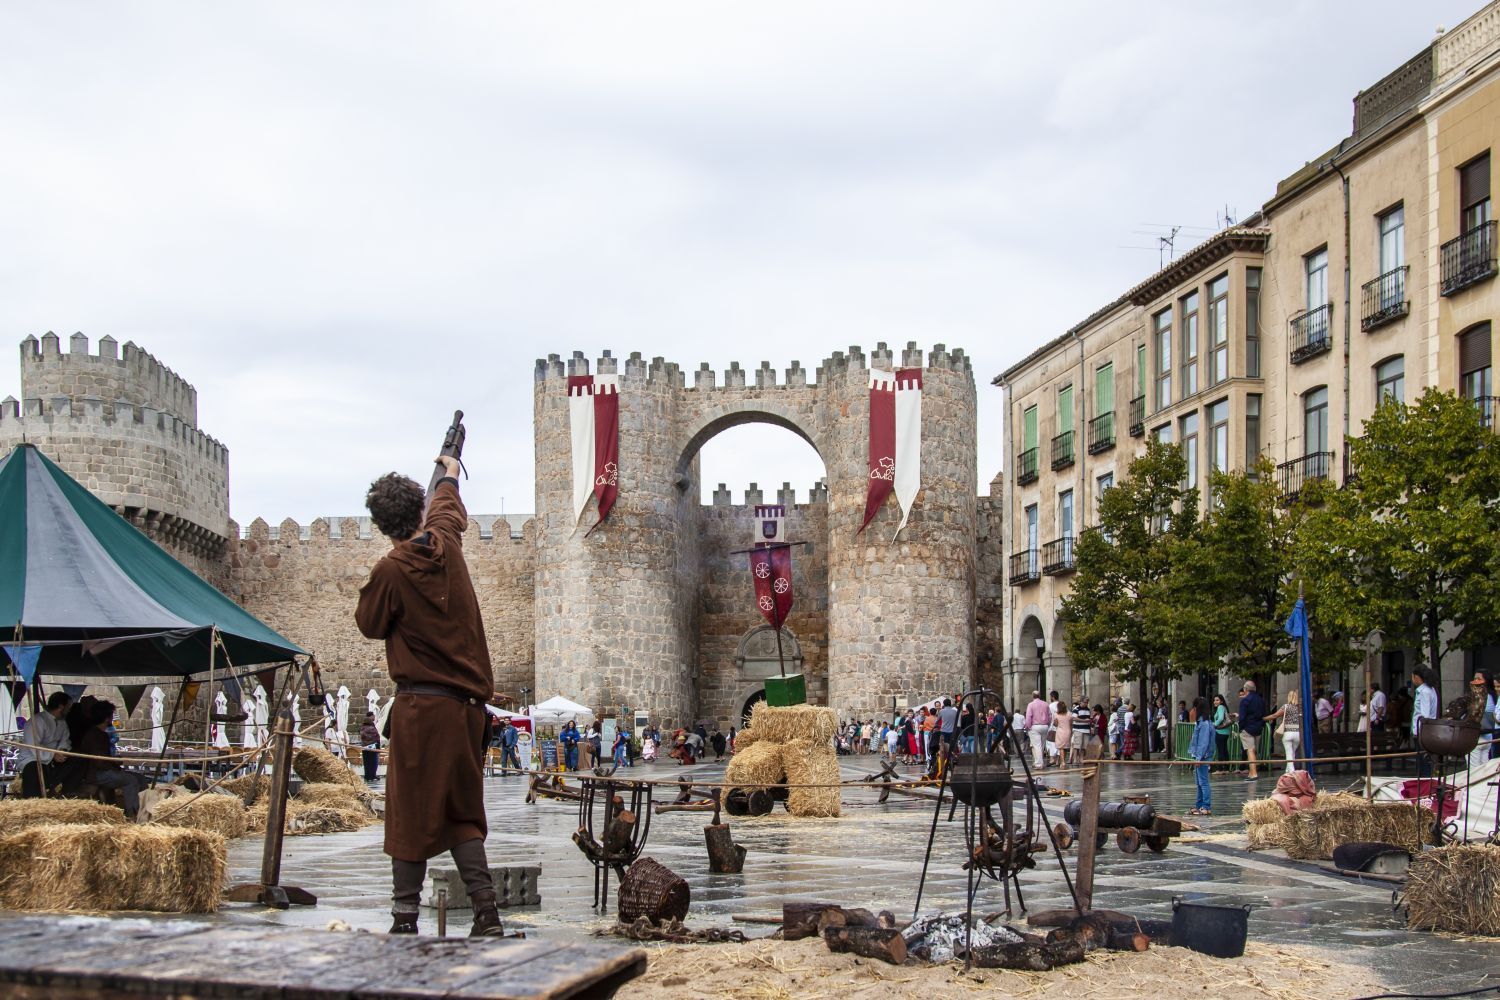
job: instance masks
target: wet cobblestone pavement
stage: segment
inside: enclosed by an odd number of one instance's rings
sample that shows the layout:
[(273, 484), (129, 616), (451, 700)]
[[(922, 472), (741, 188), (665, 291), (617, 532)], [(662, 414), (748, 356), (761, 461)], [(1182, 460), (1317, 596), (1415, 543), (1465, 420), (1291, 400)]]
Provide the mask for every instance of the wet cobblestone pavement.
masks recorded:
[[(1255, 784), (1228, 775), (1213, 781), (1215, 815), (1161, 853), (1122, 854), (1111, 838), (1098, 859), (1094, 905), (1155, 917), (1170, 917), (1172, 898), (1251, 907), (1251, 939), (1328, 947), (1346, 960), (1358, 955), (1395, 989), (1427, 993), (1454, 991), (1500, 980), (1500, 943), (1408, 931), (1392, 907), (1391, 885), (1342, 878), (1274, 852), (1246, 853), (1240, 840), (1212, 836), (1244, 833), (1238, 810), (1246, 798), (1269, 794), (1275, 778), (1264, 776)], [(932, 802), (892, 796), (890, 804), (877, 805), (873, 791), (846, 791), (841, 819), (793, 819), (779, 808), (766, 818), (727, 818), (736, 840), (749, 849), (743, 875), (710, 875), (703, 840), (704, 813), (653, 815), (646, 852), (684, 877), (693, 888), (690, 924), (735, 927), (754, 937), (774, 928), (731, 922), (731, 914), (777, 914), (786, 899), (822, 899), (910, 916), (933, 814)], [(504, 910), (507, 926), (540, 937), (580, 934), (612, 922), (613, 879), (609, 914), (592, 910), (593, 871), (569, 838), (577, 826), (577, 805), (557, 800), (525, 804), (525, 779), (498, 776), (487, 780), (491, 865), (541, 865), (540, 906)], [(350, 834), (287, 838), (282, 881), (317, 893), (320, 905), (281, 912), (231, 903), (214, 919), (254, 920), (322, 927), (337, 918), (358, 929), (384, 931), (388, 925), (389, 864), (381, 850), (381, 826)], [(1159, 811), (1182, 815), (1193, 805), (1193, 776), (1187, 768), (1106, 768), (1103, 798), (1149, 793)], [(962, 910), (965, 892), (961, 817), (947, 823), (944, 807), (921, 908)], [(1020, 878), (1029, 910), (1072, 905), (1056, 860), (1050, 852)], [(722, 764), (682, 768), (671, 762), (635, 768), (628, 777), (713, 780), (722, 775)], [(259, 869), (261, 841), (248, 837), (230, 845), (232, 879), (254, 881)], [(977, 913), (1004, 909), (1000, 883), (986, 882), (975, 902)], [(844, 779), (856, 779), (880, 767), (875, 756), (842, 758)], [(1077, 774), (1045, 774), (1040, 780), (1076, 794), (1082, 789)], [(1350, 775), (1326, 777), (1321, 786), (1333, 790), (1358, 779)], [(1046, 801), (1050, 822), (1060, 821), (1065, 798)], [(453, 913), (451, 933), (466, 932), (468, 913)], [(422, 932), (436, 933), (435, 911), (423, 910)], [(675, 789), (662, 788), (656, 801), (671, 800)], [(1076, 853), (1064, 852), (1070, 873)], [(446, 857), (432, 864), (451, 868)]]

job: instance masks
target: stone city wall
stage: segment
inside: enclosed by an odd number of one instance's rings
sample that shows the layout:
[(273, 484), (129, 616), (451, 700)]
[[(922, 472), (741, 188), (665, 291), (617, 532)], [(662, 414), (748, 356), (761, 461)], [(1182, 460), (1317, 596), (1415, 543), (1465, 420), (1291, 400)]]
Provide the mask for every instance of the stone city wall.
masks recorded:
[[(326, 689), (333, 691), (342, 683), (362, 702), (366, 691), (373, 688), (387, 698), (393, 689), (385, 668), (383, 643), (364, 639), (353, 622), (359, 590), (375, 562), (389, 550), (389, 541), (377, 532), (361, 539), (356, 519), (343, 519), (338, 537), (332, 537), (326, 520), (315, 520), (305, 532), (295, 521), (285, 520), (274, 534), (265, 520), (256, 519), (243, 539), (236, 527), (228, 545), (229, 593), (247, 609), (282, 634), (318, 657)], [(464, 552), (479, 600), (498, 691), (518, 698), (521, 686), (532, 687), (534, 542), (530, 520), (522, 528), (521, 537), (513, 540), (508, 523), (497, 518), (492, 537), (482, 539), (477, 523), (471, 521), (464, 543)]]

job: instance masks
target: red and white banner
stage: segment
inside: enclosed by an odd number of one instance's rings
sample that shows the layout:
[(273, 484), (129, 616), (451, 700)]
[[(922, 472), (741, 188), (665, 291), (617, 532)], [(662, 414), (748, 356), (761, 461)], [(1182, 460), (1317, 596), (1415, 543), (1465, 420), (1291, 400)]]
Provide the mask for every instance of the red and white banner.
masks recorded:
[(903, 368), (893, 372), (870, 370), (869, 473), (865, 516), (860, 532), (873, 520), (889, 494), (894, 492), (902, 513), (897, 533), (904, 527), (920, 486), (921, 452), (921, 412), (922, 368)]
[(758, 608), (769, 623), (778, 629), (785, 623), (793, 602), (791, 548), (788, 544), (754, 549), (749, 555)]
[(618, 495), (619, 461), (618, 431), (619, 411), (618, 375), (601, 374), (594, 376), (569, 376), (567, 382), (572, 452), (572, 482), (575, 520), (581, 517), (591, 495), (598, 498), (598, 523), (606, 518)]

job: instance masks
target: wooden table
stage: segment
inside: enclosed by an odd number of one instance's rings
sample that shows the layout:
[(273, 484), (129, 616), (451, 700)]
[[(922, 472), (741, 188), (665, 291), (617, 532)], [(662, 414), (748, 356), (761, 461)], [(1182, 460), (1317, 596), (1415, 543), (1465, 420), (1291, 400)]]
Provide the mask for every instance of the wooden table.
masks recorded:
[(644, 949), (591, 941), (444, 938), (322, 931), (262, 924), (227, 925), (164, 919), (129, 919), (22, 916), (0, 920), (0, 994), (22, 1000), (122, 1000), (126, 997), (267, 1000), (394, 1000), (413, 998), (468, 1000), (554, 1000), (610, 997), (622, 984), (644, 972), (648, 960)]

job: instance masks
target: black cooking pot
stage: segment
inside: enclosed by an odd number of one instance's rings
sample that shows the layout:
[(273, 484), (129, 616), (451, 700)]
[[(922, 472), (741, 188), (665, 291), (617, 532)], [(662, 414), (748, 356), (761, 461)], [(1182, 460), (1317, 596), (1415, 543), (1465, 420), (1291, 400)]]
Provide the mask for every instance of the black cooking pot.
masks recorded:
[(1008, 755), (998, 753), (959, 753), (952, 757), (948, 774), (948, 782), (957, 800), (980, 808), (997, 804), (1011, 791), (1013, 783)]
[(1480, 737), (1480, 726), (1472, 721), (1439, 718), (1422, 720), (1418, 734), (1419, 747), (1429, 753), (1440, 756), (1463, 757), (1475, 749)]

